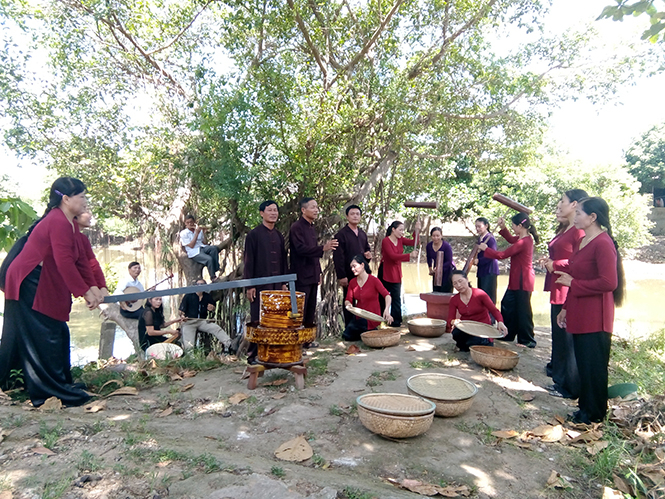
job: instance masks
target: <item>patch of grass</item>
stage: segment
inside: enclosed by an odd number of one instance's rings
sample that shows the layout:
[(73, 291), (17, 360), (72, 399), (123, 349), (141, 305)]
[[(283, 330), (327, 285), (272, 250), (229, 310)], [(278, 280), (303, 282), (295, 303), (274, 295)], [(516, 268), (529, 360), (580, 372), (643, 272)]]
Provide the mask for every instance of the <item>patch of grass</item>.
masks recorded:
[(326, 464), (326, 460), (321, 456), (315, 453), (314, 453), (311, 459), (314, 466), (314, 467), (318, 468), (323, 466)]
[(8, 491), (12, 489), (12, 487), (11, 482), (9, 478), (5, 476), (6, 477), (0, 478), (0, 491)]
[(410, 362), (410, 367), (414, 368), (415, 369), (428, 369), (434, 367), (434, 363), (431, 361), (419, 360), (414, 361)]
[(417, 360), (413, 361), (409, 364), (411, 368), (418, 369), (446, 368), (457, 366), (461, 364), (458, 358), (453, 357), (449, 356), (438, 360)]
[(335, 416), (342, 416), (343, 414), (343, 412), (341, 408), (335, 404), (335, 405), (330, 406), (329, 410), (329, 414)]
[(67, 476), (68, 477), (63, 477), (56, 481), (50, 481), (45, 484), (42, 492), (41, 499), (57, 499), (61, 498), (69, 487), (71, 483), (71, 478)]
[(203, 472), (207, 474), (222, 470), (222, 463), (218, 461), (215, 457), (210, 454), (205, 453), (195, 457), (191, 459), (192, 465), (202, 468)]
[(373, 387), (382, 385), (384, 381), (393, 381), (399, 378), (401, 374), (398, 368), (391, 368), (386, 371), (376, 371), (371, 374), (366, 381), (367, 386)]
[(345, 487), (341, 493), (341, 499), (376, 499), (376, 497), (370, 493), (361, 490), (356, 488), (350, 487)]
[(116, 464), (113, 469), (113, 471), (125, 477), (144, 477), (144, 472), (137, 467), (133, 467), (127, 466), (123, 464)]
[(307, 379), (314, 378), (318, 376), (324, 376), (328, 371), (328, 366), (329, 360), (328, 355), (320, 354), (313, 358), (307, 363), (308, 377)]
[(471, 424), (462, 421), (455, 423), (455, 428), (462, 432), (474, 435), (485, 445), (495, 442), (498, 438), (491, 434), (496, 429), (482, 422)]
[(665, 393), (665, 329), (652, 333), (646, 340), (634, 339), (613, 341), (611, 352), (610, 366), (609, 370), (610, 384), (625, 383), (637, 383), (641, 390), (651, 395), (655, 395)]
[(58, 422), (54, 427), (49, 427), (46, 421), (40, 421), (40, 427), (39, 434), (44, 446), (49, 449), (53, 450), (59, 438), (63, 434), (62, 422)]
[(271, 467), (271, 474), (279, 478), (283, 478), (286, 474), (282, 467), (275, 465)]
[(81, 454), (76, 464), (77, 469), (80, 471), (87, 471), (94, 472), (102, 469), (102, 460), (87, 450), (84, 450)]
[(8, 429), (11, 428), (17, 428), (23, 426), (27, 420), (27, 416), (21, 414), (19, 415), (11, 415), (4, 418), (0, 421), (0, 427)]

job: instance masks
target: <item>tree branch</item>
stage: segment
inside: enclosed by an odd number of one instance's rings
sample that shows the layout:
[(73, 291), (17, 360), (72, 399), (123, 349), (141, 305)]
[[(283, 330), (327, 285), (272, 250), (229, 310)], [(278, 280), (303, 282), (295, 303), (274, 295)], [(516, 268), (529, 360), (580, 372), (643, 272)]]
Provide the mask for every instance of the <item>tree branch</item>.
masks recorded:
[(311, 52), (322, 72), (324, 79), (324, 88), (329, 88), (327, 81), (328, 76), (327, 71), (320, 54), (313, 42), (305, 25), (301, 17), (295, 7), (293, 0), (287, 0), (287, 3), (294, 13), (297, 24)]
[(152, 51), (147, 53), (147, 54), (151, 56), (156, 53), (160, 52), (167, 49), (179, 40), (184, 34), (194, 23), (201, 13), (203, 13), (214, 0), (208, 0), (202, 8), (195, 14), (190, 23), (181, 30), (170, 42), (163, 46)]

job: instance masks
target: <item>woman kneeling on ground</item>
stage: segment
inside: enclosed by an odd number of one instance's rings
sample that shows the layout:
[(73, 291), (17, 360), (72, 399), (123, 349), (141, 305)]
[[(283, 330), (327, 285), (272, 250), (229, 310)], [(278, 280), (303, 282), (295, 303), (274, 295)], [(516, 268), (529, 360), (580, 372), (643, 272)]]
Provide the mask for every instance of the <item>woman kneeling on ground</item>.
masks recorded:
[[(371, 275), (369, 265), (363, 255), (356, 255), (352, 260), (350, 266), (355, 277), (349, 282), (347, 294), (345, 301), (345, 307), (354, 306), (376, 314), (381, 315), (379, 300), (379, 294), (385, 298), (385, 308), (382, 315), (386, 322), (392, 323), (393, 319), (390, 313), (392, 302), (391, 296), (379, 279)], [(355, 316), (343, 332), (343, 340), (348, 341), (356, 341), (361, 339), (359, 334), (378, 327), (379, 323)]]
[[(450, 328), (454, 327), (452, 335), (460, 351), (468, 352), (470, 346), (479, 345), (493, 346), (492, 339), (476, 337), (463, 332), (454, 326), (462, 320), (470, 320), (487, 324), (491, 324), (490, 314), (495, 318), (499, 331), (505, 335), (509, 332), (503, 322), (503, 317), (488, 295), (483, 290), (471, 287), (465, 272), (461, 270), (454, 270), (452, 276), (452, 285), (459, 292), (452, 297), (449, 303), (448, 322)], [(460, 319), (456, 318), (459, 311)]]

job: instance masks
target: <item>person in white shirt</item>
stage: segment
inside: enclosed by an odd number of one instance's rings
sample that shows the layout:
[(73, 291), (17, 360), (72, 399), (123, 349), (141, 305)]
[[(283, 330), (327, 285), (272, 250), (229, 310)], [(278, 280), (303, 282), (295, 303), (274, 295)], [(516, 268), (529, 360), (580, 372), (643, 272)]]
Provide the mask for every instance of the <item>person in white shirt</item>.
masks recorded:
[(206, 266), (211, 279), (214, 283), (217, 277), (217, 273), (220, 269), (219, 258), (219, 249), (215, 246), (204, 245), (204, 231), (201, 226), (197, 226), (195, 217), (192, 215), (188, 215), (185, 219), (185, 229), (180, 232), (180, 242), (186, 251), (189, 258)]
[[(131, 292), (141, 292), (145, 291), (143, 284), (137, 279), (141, 273), (141, 266), (138, 262), (134, 261), (129, 263), (128, 268), (130, 279), (123, 282), (119, 282), (114, 294), (123, 294), (127, 288), (131, 287), (136, 288), (136, 290), (132, 289)], [(140, 306), (136, 310), (132, 310), (135, 306), (128, 306), (129, 310), (121, 307), (120, 312), (122, 316), (138, 320), (140, 317), (143, 311)]]

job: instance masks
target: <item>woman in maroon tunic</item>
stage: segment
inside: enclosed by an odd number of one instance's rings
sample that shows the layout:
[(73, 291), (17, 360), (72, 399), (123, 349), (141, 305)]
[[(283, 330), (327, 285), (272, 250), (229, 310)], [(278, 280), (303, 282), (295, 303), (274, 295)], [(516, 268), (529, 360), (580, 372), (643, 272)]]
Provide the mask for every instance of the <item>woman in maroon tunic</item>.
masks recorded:
[(584, 236), (584, 232), (574, 226), (575, 213), (578, 202), (587, 196), (586, 191), (579, 189), (572, 189), (564, 193), (557, 205), (556, 215), (559, 226), (555, 236), (548, 244), (549, 257), (543, 260), (543, 266), (547, 269), (544, 290), (550, 292), (552, 342), (551, 359), (545, 370), (553, 381), (553, 385), (549, 387), (550, 395), (573, 399), (579, 397), (579, 377), (575, 359), (572, 336), (557, 325), (557, 317), (563, 307), (568, 291), (568, 287), (555, 283), (557, 276), (553, 275), (554, 270), (559, 270), (567, 264), (579, 240)]
[(604, 419), (607, 409), (608, 368), (615, 307), (622, 303), (625, 285), (623, 267), (616, 243), (613, 239), (609, 217), (609, 207), (602, 198), (593, 197), (581, 200), (578, 204), (574, 221), (576, 227), (585, 233), (564, 271), (554, 271), (561, 276), (555, 282), (570, 287), (565, 304), (557, 319), (560, 326), (572, 334), (576, 361), (580, 379), (579, 410), (570, 417), (574, 422), (583, 423), (598, 422)]
[(480, 251), (484, 251), (485, 258), (498, 259), (510, 258), (510, 268), (509, 283), (501, 304), (501, 312), (505, 320), (508, 333), (503, 340), (512, 341), (517, 335), (518, 345), (535, 348), (533, 317), (531, 305), (531, 294), (534, 289), (535, 276), (532, 264), (534, 241), (538, 244), (539, 240), (535, 227), (531, 223), (527, 215), (522, 213), (518, 213), (511, 218), (514, 236), (507, 230), (503, 218), (498, 219), (498, 224), (501, 228), (499, 233), (512, 245), (503, 251), (497, 251), (488, 247), (486, 243), (479, 244)]
[[(471, 287), (465, 272), (461, 270), (455, 270), (452, 274), (452, 285), (459, 292), (450, 299), (448, 317), (448, 329), (452, 328), (461, 320), (470, 320), (487, 324), (491, 324), (490, 314), (496, 320), (498, 330), (504, 334), (508, 332), (503, 322), (503, 317), (489, 296), (483, 290)], [(475, 345), (493, 345), (493, 340), (470, 335), (455, 327), (452, 331), (452, 336), (461, 351), (469, 351), (469, 347)], [(456, 318), (459, 311), (460, 318)]]
[(66, 406), (82, 405), (90, 398), (81, 385), (73, 383), (70, 368), (70, 338), (67, 323), (71, 306), (71, 294), (84, 297), (90, 309), (96, 308), (103, 299), (93, 275), (87, 255), (81, 249), (78, 226), (73, 219), (86, 209), (85, 186), (80, 180), (69, 177), (62, 177), (55, 181), (50, 191), (49, 201), (45, 214), (31, 229), (24, 247), (8, 267), (5, 283), (5, 314), (0, 349), (0, 386), (6, 379), (11, 369), (23, 368), (23, 377), (34, 406), (41, 406), (49, 397), (58, 397)]
[(404, 254), (403, 246), (417, 246), (420, 224), (416, 222), (414, 239), (408, 239), (404, 237), (404, 224), (399, 221), (395, 221), (388, 227), (385, 238), (382, 241), (381, 247), (382, 261), (382, 268), (379, 272), (379, 276), (384, 286), (389, 292), (392, 298), (392, 303), (391, 314), (394, 321), (393, 325), (397, 327), (401, 326), (402, 319), (401, 302), (401, 289), (402, 273), (401, 266), (402, 262), (408, 262), (410, 258), (410, 254)]
[[(350, 266), (355, 277), (349, 282), (347, 294), (345, 300), (345, 307), (352, 306), (363, 309), (381, 316), (390, 324), (394, 320), (390, 314), (392, 300), (390, 295), (379, 279), (371, 275), (369, 265), (363, 255), (355, 255), (352, 260)], [(347, 341), (356, 341), (360, 339), (360, 334), (368, 330), (376, 329), (380, 323), (358, 317), (354, 318), (345, 329), (343, 333), (343, 339)], [(380, 308), (379, 295), (385, 299), (385, 307), (382, 314)]]

